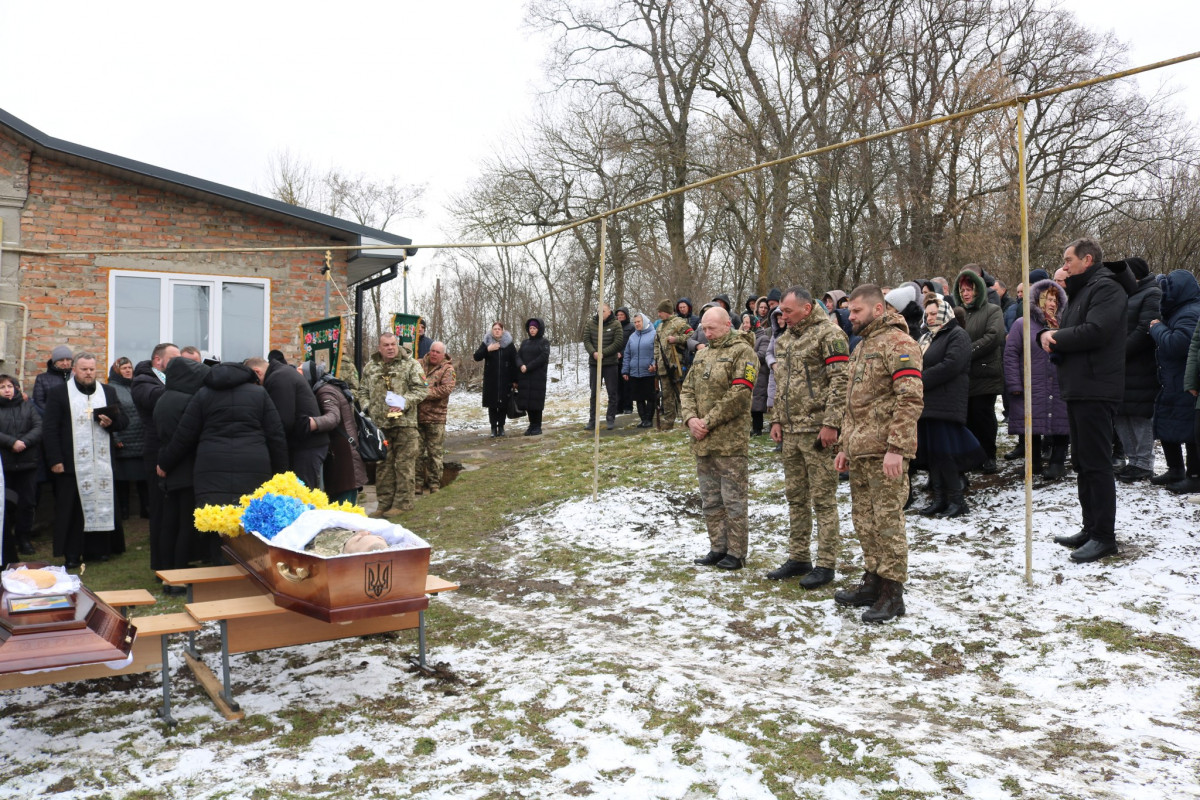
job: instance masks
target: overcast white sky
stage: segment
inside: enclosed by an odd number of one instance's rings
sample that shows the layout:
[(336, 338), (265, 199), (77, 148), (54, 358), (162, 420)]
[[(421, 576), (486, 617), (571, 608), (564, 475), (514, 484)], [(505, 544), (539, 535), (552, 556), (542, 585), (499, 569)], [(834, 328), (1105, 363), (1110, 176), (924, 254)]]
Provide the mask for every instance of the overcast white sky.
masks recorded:
[[(500, 141), (511, 136), (534, 107), (544, 47), (523, 25), (524, 4), (521, 0), (377, 1), (372, 0), (184, 3), (136, 0), (113, 3), (0, 0), (0, 107), (50, 135), (240, 188), (262, 191), (271, 155), (285, 149), (322, 167), (332, 166), (431, 184), (427, 219), (402, 222), (391, 229), (422, 243), (446, 241), (441, 204), (471, 178), (478, 163)], [(1194, 0), (1064, 0), (1091, 27), (1114, 30), (1131, 45), (1130, 65), (1139, 65), (1200, 50), (1200, 4)], [(1200, 110), (1200, 63), (1192, 62), (1146, 79), (1153, 86), (1164, 78), (1184, 90), (1181, 98), (1194, 118)]]

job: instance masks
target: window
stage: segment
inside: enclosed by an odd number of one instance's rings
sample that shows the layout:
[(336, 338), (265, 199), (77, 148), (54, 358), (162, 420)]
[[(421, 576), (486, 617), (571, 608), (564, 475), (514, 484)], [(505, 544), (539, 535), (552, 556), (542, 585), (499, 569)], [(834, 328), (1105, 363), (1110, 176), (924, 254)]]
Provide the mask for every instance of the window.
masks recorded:
[(124, 355), (136, 363), (149, 357), (155, 345), (169, 340), (181, 347), (193, 344), (206, 357), (214, 356), (226, 361), (240, 361), (252, 356), (264, 356), (268, 349), (269, 279), (227, 278), (209, 275), (112, 270), (109, 277), (109, 364)]

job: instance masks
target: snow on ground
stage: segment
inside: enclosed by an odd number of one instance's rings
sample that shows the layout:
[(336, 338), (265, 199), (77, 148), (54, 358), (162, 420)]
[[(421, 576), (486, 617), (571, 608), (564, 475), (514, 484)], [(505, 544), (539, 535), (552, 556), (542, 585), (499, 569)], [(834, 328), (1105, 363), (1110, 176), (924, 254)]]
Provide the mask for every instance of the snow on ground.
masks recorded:
[[(847, 485), (838, 487), (843, 538), (836, 584), (812, 593), (762, 577), (785, 557), (786, 509), (779, 498), (782, 473), (763, 439), (755, 439), (752, 547), (747, 569), (733, 574), (690, 566), (707, 548), (696, 495), (648, 477), (643, 487), (563, 500), (515, 519), (483, 552), (433, 567), (447, 578), (479, 578), (473, 588), (437, 597), (430, 610), (430, 661), (444, 663), (458, 680), (421, 678), (407, 671), (402, 658), (416, 648), (407, 634), (293, 648), (233, 657), (237, 697), (248, 717), (226, 724), (192, 683), (176, 646), (172, 656), (180, 731), (168, 735), (153, 716), (157, 679), (125, 689), (84, 685), (5, 692), (0, 797), (467, 797), (727, 798), (1026, 797), (1200, 797), (1200, 650), (1199, 508), (1147, 485), (1118, 487), (1121, 558), (1075, 566), (1050, 538), (1079, 526), (1073, 480), (1036, 489), (1032, 586), (1024, 583), (1024, 491), (1010, 465), (1004, 481), (971, 492), (971, 516), (958, 521), (909, 517), (908, 615), (889, 625), (867, 626), (831, 600), (832, 590), (858, 578)], [(580, 384), (568, 375), (550, 391), (563, 419), (583, 419)], [(452, 403), (456, 429), (487, 428), (476, 395), (462, 393)], [(660, 436), (646, 439), (647, 447), (669, 447)]]

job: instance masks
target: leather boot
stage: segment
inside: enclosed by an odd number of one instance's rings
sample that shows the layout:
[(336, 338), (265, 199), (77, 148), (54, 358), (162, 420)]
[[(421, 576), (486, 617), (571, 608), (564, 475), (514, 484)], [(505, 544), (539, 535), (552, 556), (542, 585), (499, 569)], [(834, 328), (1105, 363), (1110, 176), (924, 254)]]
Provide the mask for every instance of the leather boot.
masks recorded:
[(1081, 547), (1091, 539), (1091, 533), (1085, 530), (1080, 530), (1076, 535), (1061, 535), (1054, 538), (1054, 543), (1073, 549)]
[(585, 426), (585, 430), (590, 431), (595, 430), (595, 418), (591, 416)]
[(832, 581), (836, 575), (834, 569), (818, 566), (800, 579), (799, 584), (803, 589), (814, 589), (824, 585)]
[(834, 595), (835, 602), (841, 605), (856, 607), (869, 606), (875, 603), (879, 595), (881, 580), (877, 574), (870, 572), (865, 572), (858, 586), (850, 589), (837, 590)]
[(607, 430), (612, 430), (615, 426), (615, 416), (607, 416), (605, 426)]
[(1118, 547), (1115, 541), (1103, 542), (1092, 537), (1087, 543), (1073, 551), (1069, 556), (1070, 560), (1077, 563), (1085, 563), (1095, 561), (1108, 556), (1117, 554)]
[(708, 554), (700, 558), (694, 559), (693, 563), (700, 566), (711, 566), (716, 564), (726, 557), (726, 552), (710, 551)]
[(493, 438), (496, 437), (497, 433), (497, 426), (494, 422), (491, 425), (491, 435)]
[(788, 559), (779, 567), (765, 574), (767, 578), (773, 580), (780, 580), (807, 574), (812, 571), (812, 563), (807, 561), (800, 561)]
[(946, 497), (938, 486), (934, 490), (931, 501), (928, 505), (918, 509), (917, 513), (923, 516), (929, 517), (938, 516), (945, 511), (948, 505)]
[(962, 491), (950, 493), (947, 498), (945, 509), (936, 515), (939, 518), (950, 518), (962, 516), (968, 512), (970, 507), (966, 504)]
[(1150, 483), (1153, 485), (1163, 486), (1181, 481), (1186, 478), (1186, 474), (1182, 468), (1168, 468), (1167, 471), (1150, 479)]
[(867, 623), (887, 621), (899, 616), (903, 616), (906, 611), (903, 600), (903, 583), (886, 579), (880, 579), (880, 588), (878, 597), (874, 604), (862, 614), (862, 621)]

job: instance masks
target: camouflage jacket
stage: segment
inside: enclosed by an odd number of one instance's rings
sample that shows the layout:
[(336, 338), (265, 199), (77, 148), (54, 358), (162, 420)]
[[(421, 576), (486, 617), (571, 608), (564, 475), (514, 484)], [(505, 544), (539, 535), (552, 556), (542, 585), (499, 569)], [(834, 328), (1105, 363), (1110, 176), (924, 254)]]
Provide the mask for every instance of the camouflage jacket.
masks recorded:
[[(655, 356), (656, 373), (660, 380), (669, 377), (678, 383), (684, 379), (682, 367), (685, 359), (687, 337), (692, 333), (692, 329), (683, 318), (673, 315), (660, 324), (656, 333)], [(672, 335), (677, 338), (677, 342), (672, 344), (666, 340)]]
[(680, 396), (682, 418), (685, 424), (692, 418), (701, 417), (710, 431), (704, 439), (691, 441), (693, 455), (748, 455), (752, 393), (759, 364), (758, 356), (740, 332), (732, 331), (699, 352), (684, 381)]
[(808, 317), (780, 334), (775, 341), (774, 366), (775, 391), (771, 422), (780, 424), (785, 434), (814, 433), (824, 426), (840, 430), (845, 410), (847, 371), (849, 352), (846, 334), (815, 306)]
[[(366, 407), (371, 418), (382, 429), (392, 429), (406, 427), (416, 427), (418, 423), (418, 405), (427, 397), (427, 385), (421, 365), (402, 346), (399, 353), (395, 359), (385, 362), (379, 353), (374, 354), (363, 372), (361, 393), (368, 399)], [(390, 417), (385, 395), (390, 391), (405, 397), (406, 406), (405, 411), (397, 417)]]
[(890, 311), (866, 326), (861, 333), (863, 338), (849, 358), (846, 408), (838, 447), (851, 458), (882, 457), (890, 451), (910, 459), (915, 456), (917, 443), (917, 423), (923, 408), (922, 354), (918, 345), (907, 333), (907, 325), (900, 315)]
[(428, 386), (426, 398), (418, 405), (418, 422), (423, 423), (434, 423), (443, 424), (447, 421), (449, 397), (456, 385), (456, 374), (449, 356), (445, 356), (439, 365), (431, 366), (427, 355), (418, 361), (424, 372)]

